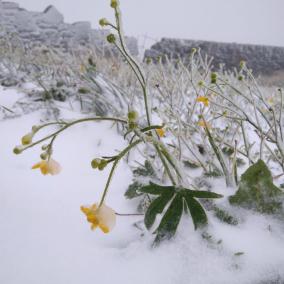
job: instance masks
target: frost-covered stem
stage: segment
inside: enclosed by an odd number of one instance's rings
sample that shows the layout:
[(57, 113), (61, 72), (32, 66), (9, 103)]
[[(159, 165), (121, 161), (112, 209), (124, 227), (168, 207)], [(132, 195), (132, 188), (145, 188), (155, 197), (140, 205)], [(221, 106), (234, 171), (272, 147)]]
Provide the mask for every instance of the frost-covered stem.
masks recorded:
[(252, 98), (252, 102), (254, 109), (257, 122), (258, 126), (258, 127), (260, 131), (261, 139), (263, 135), (262, 129), (258, 118), (258, 117), (256, 109), (255, 103), (251, 90), (250, 86), (249, 88), (250, 94)]
[(99, 205), (99, 209), (101, 207), (103, 203), (107, 193), (108, 187), (109, 189), (110, 182), (114, 173), (115, 168), (121, 158), (129, 151), (134, 147), (143, 141), (144, 140), (140, 139), (138, 140), (137, 140), (124, 149), (118, 156), (114, 162), (108, 178), (104, 191), (101, 201)]
[[(232, 109), (228, 107), (220, 105), (213, 101), (209, 99), (208, 101), (213, 104), (221, 108), (226, 109), (227, 109), (232, 112), (239, 116), (241, 116), (241, 115)], [(247, 118), (235, 118), (238, 119), (243, 120), (247, 120)]]
[(263, 102), (264, 100), (257, 84), (254, 77), (251, 72), (247, 69), (245, 65), (244, 64), (243, 68), (248, 74), (251, 78), (258, 91), (260, 96), (262, 100)]
[(283, 92), (282, 88), (279, 89), (281, 101), (280, 109), (279, 122), (280, 126), (281, 138), (282, 142), (284, 142), (283, 137), (282, 126), (283, 128), (282, 120), (283, 122), (282, 118), (282, 114), (283, 102)]
[(270, 111), (274, 112), (273, 113), (274, 123), (275, 129), (276, 143), (279, 150), (281, 154), (282, 158), (283, 161), (284, 159), (284, 153), (280, 144), (279, 143), (279, 138), (277, 128), (277, 123), (275, 113), (273, 108), (271, 106)]
[(261, 138), (260, 149), (260, 158), (262, 161), (262, 156), (263, 142), (266, 136), (268, 136), (272, 129), (273, 129), (274, 125), (272, 125), (267, 133)]
[(251, 162), (249, 153), (249, 149), (247, 143), (245, 132), (243, 124), (243, 122), (241, 122), (241, 126), (243, 134), (244, 143), (247, 154), (248, 159), (249, 161), (249, 165), (251, 165)]
[[(124, 123), (125, 124), (127, 124), (127, 121), (125, 120), (115, 118), (103, 117), (94, 117), (92, 118), (88, 118), (77, 120), (73, 122), (67, 124), (65, 122), (66, 126), (54, 133), (38, 141), (28, 145), (23, 148), (22, 151), (26, 150), (46, 140), (58, 135), (60, 133), (68, 128), (73, 125), (82, 122), (96, 120), (107, 120)], [(46, 125), (57, 124), (65, 124), (63, 123), (51, 123)]]
[(182, 181), (182, 175), (180, 171), (179, 167), (176, 162), (172, 155), (163, 143), (157, 139), (151, 136), (146, 136), (145, 139), (146, 141), (151, 142), (156, 145), (159, 146), (162, 151), (162, 153), (174, 169), (176, 171), (177, 175), (178, 178), (181, 183)]
[(159, 156), (161, 160), (168, 175), (171, 181), (174, 186), (176, 185), (176, 183), (175, 179), (170, 170), (168, 164), (163, 155), (161, 152), (161, 151), (158, 146), (154, 144), (154, 145)]
[(160, 75), (158, 71), (155, 67), (151, 61), (150, 63), (151, 67), (152, 67), (159, 78), (164, 86), (165, 86), (166, 90), (170, 93), (170, 91), (167, 86), (163, 79)]
[(274, 153), (269, 146), (265, 143), (264, 143), (266, 147), (269, 151), (273, 157), (279, 164), (282, 168), (284, 171), (284, 166)]
[(128, 54), (124, 45), (124, 42), (122, 34), (122, 30), (120, 25), (120, 21), (121, 19), (119, 17), (121, 13), (120, 12), (119, 7), (115, 8), (115, 14), (117, 25), (117, 29), (119, 36), (122, 48), (127, 56), (128, 56), (132, 63), (135, 65), (139, 72), (144, 84), (146, 84), (145, 78), (144, 77), (140, 69), (140, 68), (136, 62), (132, 59), (131, 55)]

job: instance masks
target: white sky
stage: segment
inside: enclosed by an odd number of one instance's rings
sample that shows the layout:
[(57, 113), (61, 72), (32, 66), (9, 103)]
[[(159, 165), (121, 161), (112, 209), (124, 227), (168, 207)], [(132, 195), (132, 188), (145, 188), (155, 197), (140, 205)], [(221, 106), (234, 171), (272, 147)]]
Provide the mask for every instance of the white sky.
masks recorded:
[[(120, 0), (123, 16), (124, 30), (126, 35), (139, 37), (139, 45), (143, 43), (143, 36), (147, 33), (148, 37), (160, 40), (163, 37), (190, 39), (208, 40), (226, 42), (230, 42), (284, 46), (284, 0), (190, 0)], [(111, 0), (15, 0), (21, 7), (31, 11), (42, 11), (49, 5), (53, 5), (63, 14), (66, 23), (72, 23), (78, 21), (87, 21), (91, 22), (93, 28), (99, 28), (98, 20), (105, 17), (109, 21), (114, 22), (113, 9), (109, 7)], [(146, 46), (152, 45), (155, 42), (147, 39)]]

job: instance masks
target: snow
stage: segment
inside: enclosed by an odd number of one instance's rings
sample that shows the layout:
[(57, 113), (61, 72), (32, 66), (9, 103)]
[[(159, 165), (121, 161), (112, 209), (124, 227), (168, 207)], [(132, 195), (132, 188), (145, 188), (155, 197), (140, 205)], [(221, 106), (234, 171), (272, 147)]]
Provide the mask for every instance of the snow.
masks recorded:
[[(30, 131), (32, 126), (41, 124), (41, 119), (46, 115), (43, 108), (25, 115), (0, 122), (0, 154), (1, 160), (0, 173), (0, 283), (11, 284), (51, 284), (102, 283), (106, 284), (179, 283), (189, 284), (228, 283), (259, 283), (268, 280), (284, 279), (284, 244), (283, 223), (278, 220), (242, 209), (234, 208), (232, 212), (238, 218), (239, 224), (235, 226), (228, 225), (215, 217), (213, 211), (207, 212), (210, 224), (208, 232), (210, 240), (203, 239), (200, 231), (195, 231), (191, 220), (187, 215), (183, 216), (175, 238), (169, 242), (165, 242), (158, 247), (152, 247), (154, 236), (143, 227), (143, 232), (132, 225), (141, 220), (141, 216), (117, 216), (116, 226), (111, 233), (105, 234), (99, 229), (92, 231), (86, 217), (80, 210), (80, 206), (100, 202), (110, 168), (110, 164), (104, 171), (93, 170), (90, 164), (92, 159), (103, 156), (113, 156), (126, 147), (127, 143), (110, 122), (86, 122), (72, 126), (57, 137), (53, 147), (54, 152), (52, 158), (62, 165), (62, 172), (57, 176), (43, 176), (39, 169), (31, 170), (32, 165), (40, 161), (41, 145), (25, 151), (20, 155), (13, 154), (13, 148), (21, 142), (21, 137)], [(133, 177), (130, 167), (122, 160), (117, 167), (108, 192), (105, 204), (119, 213), (136, 213), (137, 200), (126, 200), (124, 194)], [(226, 197), (235, 193), (236, 189), (227, 189), (224, 179), (215, 179), (211, 190), (226, 196), (214, 202), (221, 208), (230, 208)], [(10, 108), (20, 96), (15, 90), (0, 90), (0, 104)], [(81, 113), (61, 108), (60, 118), (71, 119), (85, 117)], [(39, 131), (35, 138), (40, 138), (52, 133), (59, 126), (50, 126)], [(136, 152), (131, 154), (132, 159), (142, 161)], [(245, 254), (236, 256), (240, 251)], [(216, 243), (222, 239), (221, 245)]]

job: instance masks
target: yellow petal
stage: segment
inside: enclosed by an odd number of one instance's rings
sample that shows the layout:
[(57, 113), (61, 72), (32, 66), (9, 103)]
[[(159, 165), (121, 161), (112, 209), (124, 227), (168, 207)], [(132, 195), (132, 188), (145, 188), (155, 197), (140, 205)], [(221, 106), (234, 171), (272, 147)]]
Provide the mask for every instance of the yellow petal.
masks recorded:
[(116, 218), (115, 211), (109, 207), (103, 204), (100, 208), (98, 213), (99, 221), (99, 226), (105, 234), (111, 231), (115, 226), (116, 222)]
[(266, 111), (266, 109), (262, 110), (263, 113), (267, 112)]
[(164, 130), (162, 129), (158, 129), (157, 132), (160, 136), (161, 137), (165, 136), (164, 135)]
[(200, 122), (198, 124), (204, 127), (205, 126), (204, 123)]
[(200, 102), (205, 102), (206, 98), (204, 97), (199, 97), (195, 99)]
[(87, 206), (81, 206), (81, 211), (85, 214), (86, 214), (91, 210), (91, 206), (89, 205), (85, 205)]
[(269, 102), (270, 103), (272, 103), (274, 101), (274, 97), (270, 99)]
[(204, 102), (205, 107), (208, 107), (209, 105), (208, 101), (206, 99)]
[(38, 162), (38, 163), (31, 167), (31, 169), (35, 169), (40, 167), (41, 163), (42, 162)]
[(212, 95), (215, 97), (218, 95), (214, 94)]
[(94, 225), (96, 224), (92, 224), (91, 226), (91, 230), (94, 230), (97, 226), (98, 228), (98, 224)]
[(61, 171), (62, 169), (59, 163), (54, 160), (55, 159), (50, 158), (50, 160), (48, 162), (48, 170), (50, 174), (54, 175), (58, 175)]

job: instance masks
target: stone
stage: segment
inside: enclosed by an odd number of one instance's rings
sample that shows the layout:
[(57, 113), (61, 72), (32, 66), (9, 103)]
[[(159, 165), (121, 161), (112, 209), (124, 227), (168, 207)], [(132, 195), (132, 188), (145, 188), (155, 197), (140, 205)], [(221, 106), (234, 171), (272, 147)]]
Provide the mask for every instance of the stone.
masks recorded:
[(60, 23), (63, 22), (64, 17), (63, 16), (54, 6), (48, 6), (43, 13), (41, 20), (43, 22), (47, 24), (51, 24), (55, 25)]

